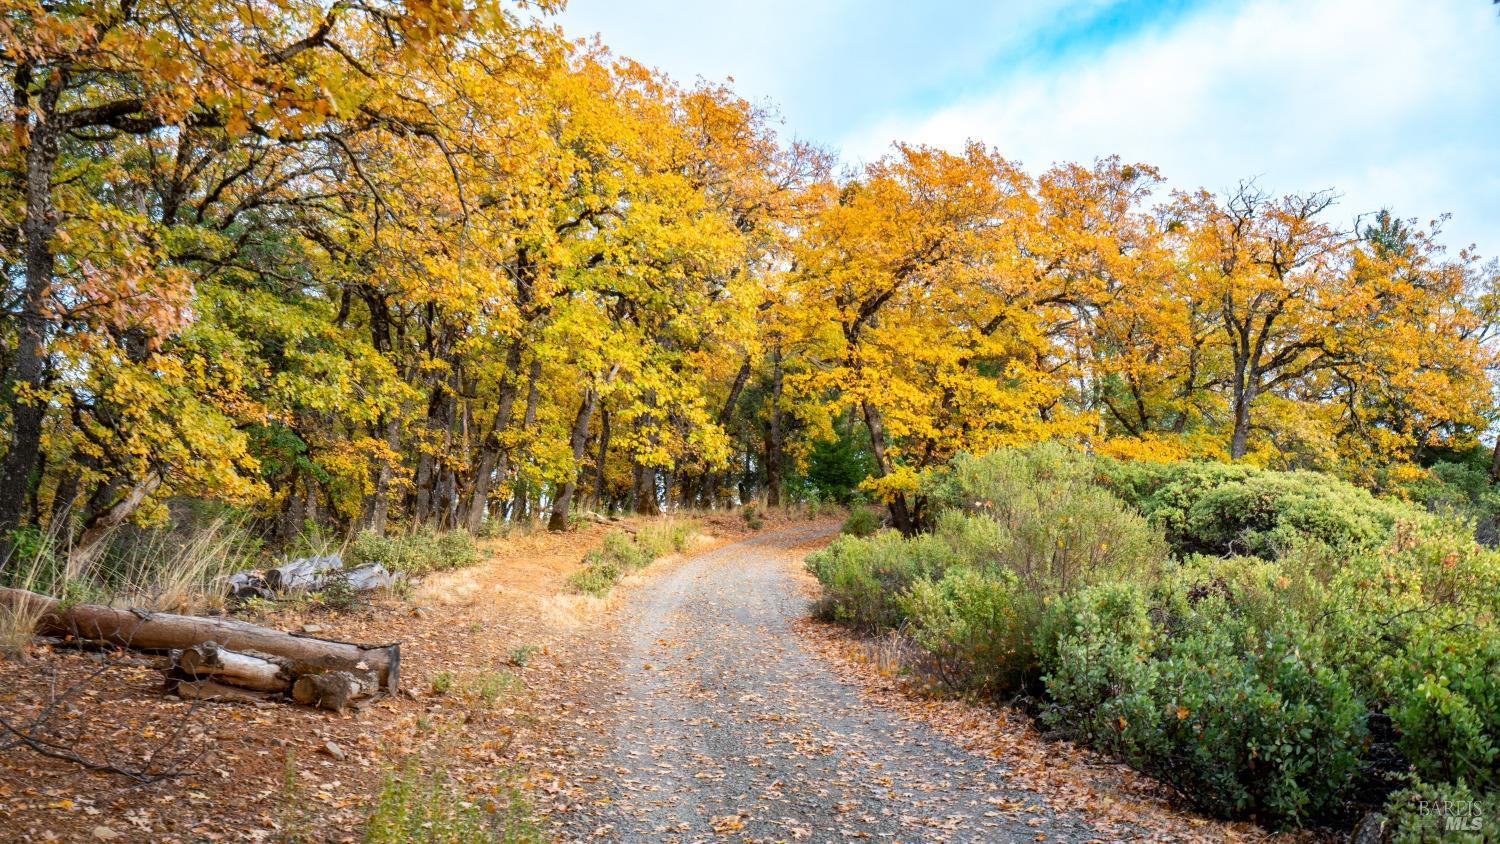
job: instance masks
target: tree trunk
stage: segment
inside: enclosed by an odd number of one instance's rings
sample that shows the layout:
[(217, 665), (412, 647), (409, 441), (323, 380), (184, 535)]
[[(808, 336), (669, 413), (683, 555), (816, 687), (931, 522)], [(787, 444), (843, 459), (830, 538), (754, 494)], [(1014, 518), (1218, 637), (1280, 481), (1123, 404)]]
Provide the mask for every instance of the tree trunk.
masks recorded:
[(597, 511), (603, 505), (605, 493), (607, 458), (611, 431), (610, 424), (610, 415), (608, 407), (600, 408), (601, 426), (597, 455), (594, 468), (594, 476), (591, 507)]
[(635, 464), (633, 472), (633, 486), (634, 512), (639, 515), (648, 516), (656, 516), (660, 515), (657, 485), (658, 475), (656, 468), (639, 464)]
[(767, 503), (768, 507), (779, 507), (781, 503), (781, 495), (783, 483), (783, 445), (782, 413), (780, 405), (783, 389), (783, 375), (781, 350), (778, 344), (772, 351), (772, 377), (768, 416), (766, 447)]
[[(598, 399), (598, 389), (592, 385), (585, 388), (583, 398), (570, 435), (571, 453), (575, 466), (582, 462), (586, 445), (588, 430), (593, 411)], [(549, 531), (562, 531), (568, 528), (568, 511), (573, 497), (576, 491), (576, 472), (571, 472), (562, 489), (556, 493), (552, 506), (548, 527)]]
[(298, 703), (336, 711), (342, 710), (354, 700), (368, 697), (378, 690), (378, 685), (367, 678), (358, 674), (345, 671), (334, 671), (320, 674), (308, 674), (299, 677), (292, 688), (292, 696)]
[(1249, 381), (1238, 371), (1241, 367), (1237, 366), (1236, 381), (1233, 391), (1233, 427), (1230, 448), (1230, 459), (1239, 459), (1245, 456), (1248, 451), (1248, 439), (1251, 417), (1250, 412), (1251, 406), (1256, 396), (1255, 384)]
[(77, 577), (97, 556), (105, 539), (139, 508), (146, 498), (159, 487), (162, 479), (159, 473), (153, 472), (145, 478), (136, 483), (124, 496), (102, 511), (92, 515), (84, 527), (77, 541), (69, 551), (67, 568), (70, 578)]
[[(389, 507), (389, 489), (394, 476), (394, 469), (389, 459), (381, 459), (378, 464), (374, 488), (366, 505), (366, 527), (379, 535), (385, 533)], [(386, 444), (392, 454), (399, 453), (399, 438), (400, 426), (395, 414), (383, 422)]]
[[(733, 418), (740, 396), (751, 372), (751, 357), (746, 355), (731, 384), (729, 392), (718, 416), (717, 422), (721, 429), (726, 429)], [(711, 508), (716, 502), (721, 484), (722, 473), (706, 470), (698, 483), (698, 505), (704, 508)]]
[[(862, 400), (861, 405), (871, 442), (871, 446), (877, 465), (882, 477), (889, 475), (894, 467), (889, 458), (886, 436), (882, 418), (877, 408), (867, 400)], [(893, 526), (906, 535), (913, 533), (914, 527), (904, 493), (896, 492), (892, 497), (888, 506)]]
[(491, 427), (481, 448), (470, 500), (466, 527), (470, 533), (477, 534), (483, 521), (490, 491), (502, 451), (501, 437), (509, 425), (515, 399), (519, 391), (516, 376), (522, 357), (521, 340), (515, 339), (506, 352), (504, 373), (498, 389), (496, 410)]
[[(521, 426), (522, 436), (534, 426), (539, 398), (539, 379), (541, 371), (541, 359), (533, 358), (528, 374), (529, 384), (526, 403)], [(529, 513), (529, 488), (517, 482), (512, 497), (512, 512)], [(502, 455), (501, 474), (505, 475), (512, 464), (518, 462), (511, 459), (511, 454), (507, 451)]]
[(156, 613), (86, 604), (64, 607), (56, 599), (23, 590), (0, 588), (0, 604), (39, 615), (36, 633), (105, 643), (142, 650), (180, 650), (210, 642), (234, 651), (254, 651), (286, 659), (289, 669), (297, 674), (342, 670), (374, 672), (375, 679), (393, 694), (399, 689), (400, 645), (362, 645), (291, 634), (232, 619)]
[(4, 386), (4, 399), (10, 406), (11, 439), (0, 467), (0, 536), (19, 525), (35, 481), (34, 472), (39, 456), (46, 404), (38, 399), (45, 378), (48, 295), (55, 272), (55, 258), (51, 247), (56, 228), (51, 193), (51, 181), (58, 153), (58, 132), (46, 118), (56, 105), (59, 69), (49, 75), (47, 91), (42, 94), (41, 112), (44, 116), (31, 127), (25, 151), (24, 215), (20, 228), (24, 240), (25, 284), (15, 322), (15, 348)]

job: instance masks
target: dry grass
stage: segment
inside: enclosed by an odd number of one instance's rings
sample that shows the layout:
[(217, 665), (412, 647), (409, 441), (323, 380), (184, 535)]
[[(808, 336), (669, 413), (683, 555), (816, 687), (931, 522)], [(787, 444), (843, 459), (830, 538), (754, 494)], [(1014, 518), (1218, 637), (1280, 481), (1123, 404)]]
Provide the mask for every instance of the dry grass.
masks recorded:
[[(228, 520), (216, 519), (184, 533), (156, 531), (141, 535), (143, 539), (88, 557), (74, 555), (53, 535), (46, 535), (6, 559), (0, 569), (6, 573), (4, 585), (53, 597), (68, 603), (96, 603), (160, 611), (196, 613), (224, 607), (224, 580), (237, 563), (238, 526)], [(0, 653), (11, 658), (25, 652), (44, 610), (39, 602), (23, 601), (0, 607)]]

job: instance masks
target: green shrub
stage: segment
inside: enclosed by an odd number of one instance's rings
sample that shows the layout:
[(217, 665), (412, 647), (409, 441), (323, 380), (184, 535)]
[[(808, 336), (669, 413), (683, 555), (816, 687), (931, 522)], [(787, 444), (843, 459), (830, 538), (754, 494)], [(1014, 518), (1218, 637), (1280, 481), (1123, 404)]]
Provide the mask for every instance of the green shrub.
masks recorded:
[(638, 569), (648, 565), (653, 559), (653, 550), (646, 547), (626, 532), (617, 530), (607, 533), (603, 538), (599, 553), (605, 561), (613, 564), (622, 572)]
[(748, 528), (753, 531), (759, 531), (764, 526), (763, 518), (760, 514), (755, 506), (752, 504), (743, 507), (741, 511), (742, 518)]
[(906, 619), (901, 597), (916, 581), (939, 578), (954, 561), (950, 546), (931, 536), (920, 536), (909, 540), (892, 531), (884, 531), (866, 538), (844, 535), (808, 557), (808, 568), (823, 585), (823, 596), (814, 608), (816, 614), (825, 619), (847, 623), (861, 630), (873, 631), (899, 626)]
[(1488, 635), (1430, 633), (1407, 653), (1401, 692), (1389, 711), (1400, 734), (1399, 747), (1424, 779), (1437, 782), (1464, 782), (1483, 790), (1500, 790), (1500, 637), (1490, 630)]
[(1343, 550), (1370, 549), (1386, 542), (1398, 520), (1421, 521), (1427, 514), (1400, 502), (1377, 499), (1367, 491), (1331, 476), (1312, 472), (1280, 472), (1239, 465), (1203, 462), (1152, 464), (1099, 461), (1099, 476), (1114, 492), (1161, 527), (1176, 553), (1247, 554), (1270, 558), (1300, 542), (1314, 541)]
[(982, 572), (964, 567), (949, 569), (939, 581), (916, 580), (900, 604), (909, 619), (915, 640), (936, 658), (943, 675), (951, 684), (993, 694), (1019, 689), (1036, 669), (1030, 634), (1040, 603), (1021, 591), (1016, 575), (1004, 570)]
[(1094, 481), (1087, 459), (1056, 446), (1046, 444), (1030, 448), (1002, 450), (980, 457), (960, 455), (927, 482), (928, 496), (941, 510), (934, 532), (943, 535), (958, 535), (960, 513), (989, 521), (981, 541), (966, 540), (965, 558), (975, 565), (1004, 567), (1016, 573), (1028, 590), (1039, 596), (1058, 595), (1103, 579), (1145, 579), (1167, 558), (1167, 548), (1159, 532)]
[(1384, 841), (1388, 844), (1492, 844), (1500, 839), (1500, 793), (1475, 792), (1464, 784), (1434, 784), (1418, 780), (1411, 786), (1391, 794), (1382, 812), (1386, 820)]
[(585, 560), (585, 565), (570, 576), (569, 583), (575, 591), (601, 598), (610, 591), (621, 576), (621, 569), (614, 563), (606, 560), (596, 551), (590, 551)]
[[(1301, 628), (1261, 628), (1234, 614), (1235, 590), (1230, 585), (1179, 598), (1191, 611), (1183, 615), (1148, 607), (1139, 594), (1111, 585), (1086, 592), (1049, 623), (1056, 640), (1047, 647), (1046, 683), (1056, 706), (1045, 715), (1050, 724), (1072, 732), (1175, 784), (1191, 800), (1206, 811), (1225, 816), (1252, 814), (1275, 823), (1296, 823), (1332, 811), (1351, 785), (1363, 745), (1366, 710), (1346, 676), (1319, 661), (1317, 641)], [(1168, 626), (1152, 630), (1152, 617), (1175, 616)]]
[(856, 537), (868, 537), (880, 529), (881, 523), (879, 515), (870, 507), (858, 506), (852, 509), (842, 525), (841, 533)]
[(433, 572), (472, 565), (479, 560), (478, 548), (473, 538), (466, 531), (458, 530), (437, 533), (425, 528), (406, 535), (387, 536), (370, 530), (360, 532), (349, 546), (347, 557), (352, 564), (379, 563), (394, 572), (403, 572), (411, 576), (422, 576)]

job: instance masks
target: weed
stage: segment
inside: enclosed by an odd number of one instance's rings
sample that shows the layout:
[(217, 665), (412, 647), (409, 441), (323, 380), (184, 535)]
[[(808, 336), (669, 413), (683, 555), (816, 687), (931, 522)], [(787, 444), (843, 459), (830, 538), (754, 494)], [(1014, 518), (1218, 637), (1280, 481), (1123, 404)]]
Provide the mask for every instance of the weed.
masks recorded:
[(530, 644), (522, 644), (512, 649), (508, 658), (508, 664), (514, 667), (520, 668), (524, 668), (531, 658), (538, 650), (537, 646)]
[(502, 698), (520, 688), (521, 684), (519, 678), (513, 673), (505, 669), (495, 669), (480, 674), (471, 681), (469, 688), (470, 694), (486, 708), (491, 708)]
[(454, 675), (448, 671), (440, 671), (431, 678), (430, 684), (433, 693), (437, 695), (442, 695), (446, 694), (451, 690), (454, 680)]

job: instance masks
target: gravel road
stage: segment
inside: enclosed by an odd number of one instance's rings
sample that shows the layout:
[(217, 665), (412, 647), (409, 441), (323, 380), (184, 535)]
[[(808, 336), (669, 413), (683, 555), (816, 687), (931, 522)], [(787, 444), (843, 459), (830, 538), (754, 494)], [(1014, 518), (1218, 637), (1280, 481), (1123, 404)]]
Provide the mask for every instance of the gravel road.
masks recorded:
[(620, 675), (600, 690), (603, 726), (586, 795), (570, 814), (564, 833), (572, 839), (633, 842), (748, 841), (1096, 841), (1097, 833), (1083, 821), (1030, 808), (1029, 793), (1010, 788), (1000, 765), (955, 746), (929, 727), (867, 704), (803, 646), (792, 622), (807, 615), (807, 600), (792, 576), (791, 548), (830, 534), (826, 525), (779, 530), (698, 555), (635, 590), (620, 613)]

